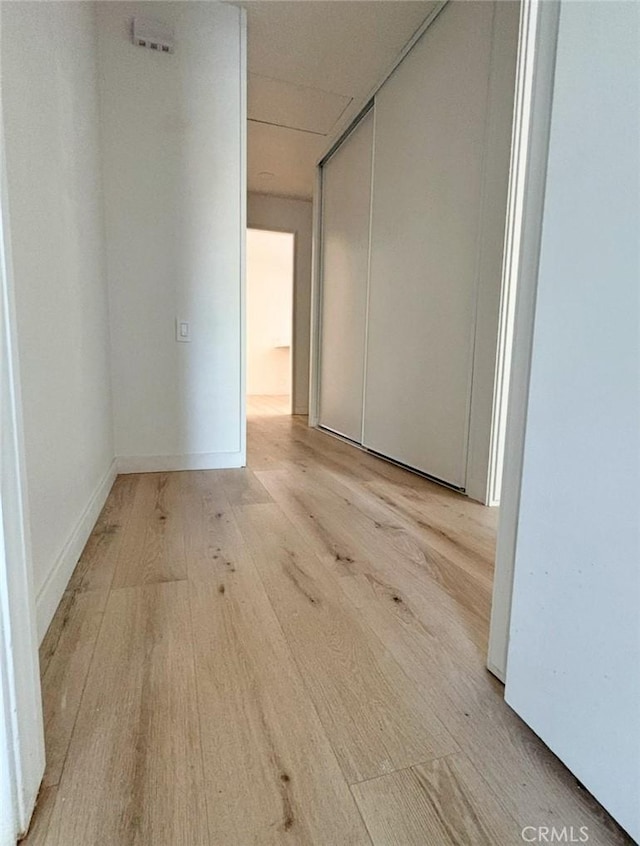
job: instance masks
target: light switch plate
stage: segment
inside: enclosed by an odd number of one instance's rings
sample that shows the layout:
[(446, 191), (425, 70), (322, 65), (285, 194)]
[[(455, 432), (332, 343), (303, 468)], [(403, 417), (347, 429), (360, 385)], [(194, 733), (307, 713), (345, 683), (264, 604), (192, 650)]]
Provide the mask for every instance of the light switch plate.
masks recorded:
[(189, 321), (182, 318), (176, 317), (175, 327), (176, 337), (176, 342), (187, 343), (191, 341), (191, 330)]

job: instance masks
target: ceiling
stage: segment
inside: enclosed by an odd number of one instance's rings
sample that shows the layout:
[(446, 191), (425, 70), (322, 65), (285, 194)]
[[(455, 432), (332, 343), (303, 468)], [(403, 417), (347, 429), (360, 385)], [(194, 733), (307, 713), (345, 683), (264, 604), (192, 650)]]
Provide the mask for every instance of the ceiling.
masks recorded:
[(315, 162), (327, 149), (337, 128), (353, 117), (362, 101), (380, 80), (423, 21), (440, 4), (434, 0), (285, 0), (251, 0), (238, 3), (248, 11), (248, 191), (287, 197), (310, 199), (313, 191)]

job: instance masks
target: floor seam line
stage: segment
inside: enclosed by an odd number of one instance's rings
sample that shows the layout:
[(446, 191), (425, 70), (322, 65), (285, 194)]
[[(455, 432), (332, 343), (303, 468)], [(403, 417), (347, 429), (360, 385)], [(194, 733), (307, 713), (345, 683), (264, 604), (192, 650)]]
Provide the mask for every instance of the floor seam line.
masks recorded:
[(416, 767), (435, 762), (445, 760), (453, 756), (460, 755), (460, 750), (442, 755), (424, 759), (415, 762), (404, 767), (395, 768), (368, 778), (349, 783), (350, 788), (358, 786), (388, 776), (412, 770)]
[[(202, 737), (202, 719), (200, 707), (201, 698), (195, 654), (195, 645), (194, 641), (195, 629), (193, 621), (193, 612), (189, 579), (187, 577), (187, 603), (189, 611), (190, 633), (190, 647), (195, 688), (196, 702), (196, 711), (198, 726), (199, 743), (202, 771), (203, 787), (205, 791), (204, 802), (207, 827), (210, 841), (212, 837), (209, 810), (209, 802), (207, 796), (206, 786), (207, 782), (206, 778), (205, 759)], [(188, 559), (186, 563), (188, 568)]]

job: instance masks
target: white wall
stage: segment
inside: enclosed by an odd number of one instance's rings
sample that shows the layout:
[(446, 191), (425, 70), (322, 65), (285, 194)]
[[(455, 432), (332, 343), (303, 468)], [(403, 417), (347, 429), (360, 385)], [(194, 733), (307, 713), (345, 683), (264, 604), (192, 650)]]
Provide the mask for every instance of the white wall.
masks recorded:
[[(36, 800), (45, 766), (44, 732), (39, 668), (35, 597), (26, 489), (22, 403), (17, 347), (15, 308), (15, 288), (11, 251), (5, 158), (2, 77), (0, 73), (0, 459), (0, 846), (14, 846), (20, 833), (26, 831)], [(2, 28), (2, 17), (0, 13), (0, 32)]]
[(102, 194), (99, 149), (95, 14), (92, 3), (1, 3), (3, 112), (6, 143), (10, 237), (13, 257), (24, 420), (24, 431), (39, 633), (42, 637), (113, 479), (113, 446), (108, 346), (108, 311), (104, 261)]
[(312, 247), (312, 202), (280, 198), (257, 194), (250, 194), (248, 199), (247, 218), (249, 227), (285, 231), (295, 233), (295, 253), (293, 343), (292, 349), (293, 361), (292, 406), (294, 414), (307, 414), (309, 409), (309, 367)]
[(289, 395), (291, 390), (291, 354), (294, 247), (295, 236), (287, 233), (248, 229), (247, 237), (247, 393), (251, 395)]
[[(116, 454), (122, 471), (227, 466), (244, 464), (244, 434), (241, 318), (244, 229), (244, 13), (230, 5), (215, 3), (98, 3), (99, 56), (108, 266), (110, 297)], [(175, 28), (176, 53), (169, 55), (134, 46), (130, 38), (131, 21), (135, 15), (151, 17)], [(174, 324), (176, 316), (191, 322), (192, 343), (176, 344)]]
[(506, 699), (634, 838), (640, 839), (640, 571), (640, 329), (640, 193), (640, 99), (637, 46), (640, 36), (640, 5), (633, 3), (565, 3), (561, 6), (525, 440), (506, 689)]

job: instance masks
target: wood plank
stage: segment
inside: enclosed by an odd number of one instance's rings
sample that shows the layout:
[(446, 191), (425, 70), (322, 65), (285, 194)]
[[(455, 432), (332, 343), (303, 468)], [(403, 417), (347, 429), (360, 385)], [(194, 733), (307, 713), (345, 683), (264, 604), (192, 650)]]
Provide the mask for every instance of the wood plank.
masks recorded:
[(378, 479), (360, 482), (340, 465), (315, 468), (339, 481), (358, 501), (369, 512), (378, 509), (391, 514), (404, 525), (414, 530), (434, 547), (440, 543), (440, 551), (460, 564), (468, 561), (468, 572), (486, 574), (488, 578), (492, 576), (498, 509), (485, 507), (456, 492), (440, 487), (425, 480), (423, 485), (408, 485), (403, 482)]
[[(529, 808), (536, 808), (540, 819), (548, 819), (549, 808), (554, 807), (554, 817), (563, 814), (577, 826), (585, 819), (594, 819), (592, 830), (606, 842), (628, 842), (587, 791), (576, 791), (573, 777), (507, 706), (503, 698), (503, 687), (485, 670), (487, 621), (468, 611), (485, 603), (488, 612), (488, 597), (475, 589), (475, 580), (469, 580), (464, 601), (458, 592), (443, 597), (433, 579), (442, 587), (442, 578), (435, 573), (406, 566), (406, 552), (413, 561), (413, 552), (400, 546), (393, 550), (372, 517), (383, 525), (383, 513), (370, 512), (368, 529), (351, 507), (369, 499), (371, 483), (352, 477), (348, 495), (333, 487), (334, 497), (322, 493), (327, 467), (306, 459), (293, 473), (290, 466), (278, 473), (257, 474), (324, 562), (339, 574), (340, 585), (371, 630), (377, 634), (410, 677), (415, 680), (435, 712), (498, 791), (504, 793), (512, 814), (527, 823)], [(389, 531), (395, 532), (395, 526), (409, 525), (414, 515), (409, 508), (403, 515), (401, 508), (388, 519)], [(465, 534), (473, 544), (476, 519), (463, 521)], [(443, 489), (443, 502), (455, 502), (459, 496)], [(408, 503), (413, 509), (421, 507), (412, 501), (415, 486), (408, 486)], [(387, 482), (378, 482), (386, 494), (394, 495)], [(308, 482), (301, 481), (300, 473), (306, 468)], [(527, 771), (526, 780), (517, 776)], [(352, 494), (360, 488), (361, 497)]]
[[(462, 569), (469, 576), (486, 586), (491, 587), (495, 549), (495, 530), (476, 518), (475, 508), (469, 511), (470, 502), (461, 495), (446, 491), (448, 497), (442, 501), (430, 491), (425, 492), (412, 487), (383, 482), (359, 482), (339, 468), (318, 466), (313, 462), (300, 461), (280, 467), (280, 476), (291, 474), (294, 488), (302, 488), (306, 491), (323, 490), (332, 495), (335, 510), (337, 497), (346, 505), (356, 507), (371, 524), (370, 528), (393, 530), (390, 539), (399, 534), (403, 534), (446, 559), (451, 566)], [(260, 471), (255, 474), (266, 486), (270, 476)]]
[(358, 624), (339, 589), (320, 561), (308, 551), (307, 544), (276, 505), (256, 505), (239, 508), (234, 511), (284, 633), (345, 774), (351, 783), (456, 750), (456, 744), (430, 710), (416, 685), (409, 682), (378, 639)]
[(226, 496), (232, 505), (240, 505), (271, 502), (271, 497), (252, 471), (246, 469), (228, 469), (216, 471), (225, 487)]
[(185, 475), (181, 481), (181, 491), (183, 499), (185, 535), (185, 548), (189, 580), (197, 582), (213, 580), (224, 586), (225, 578), (231, 578), (242, 564), (245, 569), (247, 554), (245, 544), (236, 522), (220, 476), (217, 471), (196, 471)]
[[(539, 819), (541, 825), (557, 823), (577, 828), (589, 822), (590, 842), (605, 844), (629, 844), (629, 839), (587, 791), (579, 789), (572, 774), (505, 703), (503, 686), (485, 669), (485, 650), (472, 651), (459, 636), (445, 639), (434, 635), (433, 627), (422, 622), (423, 611), (414, 611), (415, 596), (411, 590), (399, 595), (400, 603), (385, 588), (364, 575), (341, 577), (341, 585), (351, 600), (358, 615), (382, 640), (408, 676), (422, 686), (423, 693), (434, 713), (441, 719), (494, 794), (498, 796), (510, 815), (523, 826)], [(434, 619), (438, 610), (433, 607)]]
[(58, 633), (55, 649), (48, 657), (45, 670), (42, 675), (42, 695), (45, 729), (46, 767), (43, 780), (44, 787), (54, 785), (59, 782), (83, 692), (101, 622), (107, 595), (106, 591), (70, 591), (65, 596), (55, 615), (51, 628)]
[(121, 475), (116, 479), (103, 509), (83, 551), (69, 583), (68, 590), (107, 590), (111, 587), (122, 540), (132, 514), (136, 491), (140, 477), (136, 475)]
[(189, 584), (194, 624), (198, 634), (195, 645), (207, 799), (212, 843), (272, 845), (290, 843), (324, 846), (328, 843), (369, 845), (369, 838), (317, 715), (292, 660), (249, 557), (244, 554), (224, 580)]
[(247, 395), (247, 413), (250, 418), (259, 417), (287, 416), (291, 414), (291, 399), (289, 395)]
[(183, 486), (186, 513), (190, 594), (195, 640), (196, 669), (211, 837), (215, 843), (245, 843), (276, 844), (294, 842), (323, 846), (328, 842), (370, 845), (369, 838), (319, 719), (298, 672), (268, 598), (233, 517), (217, 473), (190, 473)]
[(490, 586), (481, 579), (468, 573), (449, 559), (417, 540), (388, 513), (375, 512), (375, 518), (356, 507), (354, 496), (335, 481), (328, 491), (314, 470), (304, 474), (289, 469), (282, 471), (266, 471), (258, 474), (274, 498), (304, 536), (315, 553), (339, 575), (367, 573), (402, 593), (410, 583), (419, 594), (428, 596), (427, 616), (432, 619), (432, 605), (447, 612), (449, 623), (460, 629), (464, 623), (463, 638), (471, 634), (474, 642), (485, 649), (490, 603)]
[(293, 459), (297, 457), (299, 453), (297, 445), (293, 442), (292, 431), (298, 431), (293, 418), (289, 417), (284, 420), (277, 417), (268, 418), (268, 431), (264, 431), (263, 418), (253, 417), (248, 425), (247, 440), (247, 465), (251, 470), (262, 469), (274, 469), (281, 466), (286, 457)]
[[(294, 419), (290, 429), (288, 454), (280, 456), (307, 468), (309, 461), (315, 469), (323, 469), (339, 477), (343, 482), (363, 491), (370, 486), (390, 486), (394, 491), (421, 500), (429, 514), (435, 506), (440, 512), (440, 517), (450, 510), (454, 516), (454, 526), (458, 517), (471, 523), (473, 534), (492, 542), (496, 531), (499, 509), (486, 507), (458, 493), (392, 463), (321, 430), (309, 428), (304, 422)], [(281, 439), (274, 436), (274, 423), (255, 422), (249, 429), (249, 442), (256, 437), (270, 442), (272, 452), (280, 452), (282, 448)]]
[(51, 818), (57, 795), (57, 786), (41, 788), (27, 834), (23, 839), (19, 841), (20, 846), (49, 846), (48, 832)]
[(393, 463), (324, 431), (310, 428), (294, 417), (291, 438), (299, 448), (306, 447), (307, 453), (322, 466), (327, 462), (332, 465), (337, 464), (346, 469), (361, 481), (386, 480), (410, 487), (421, 489), (428, 487), (435, 489), (447, 490), (417, 474), (409, 471)]
[(386, 481), (373, 481), (365, 485), (368, 494), (386, 505), (395, 515), (418, 528), (433, 548), (464, 563), (469, 572), (480, 572), (491, 577), (495, 555), (495, 538), (497, 509), (485, 508), (455, 493), (451, 496), (435, 495), (432, 491), (426, 492), (393, 484)]
[(440, 846), (459, 846), (465, 844), (476, 846), (495, 846), (499, 844), (515, 844), (521, 842), (521, 826), (511, 819), (494, 796), (489, 793), (480, 776), (463, 754), (457, 754), (351, 786), (375, 846), (424, 846), (431, 843)]
[(186, 561), (184, 548), (183, 517), (179, 499), (180, 473), (150, 473), (139, 475), (131, 516), (125, 529), (118, 549), (116, 569), (113, 580), (113, 588), (186, 579)]
[[(252, 418), (248, 431), (248, 450), (251, 451), (254, 443), (261, 444), (260, 461), (278, 461), (282, 460), (299, 461), (309, 460), (322, 466), (336, 466), (351, 471), (360, 481), (386, 479), (410, 485), (422, 486), (429, 485), (436, 486), (420, 477), (355, 447), (337, 437), (317, 429), (310, 429), (307, 425), (305, 416), (274, 417), (267, 419), (259, 417)], [(256, 465), (250, 464), (251, 469), (259, 469)]]
[(47, 671), (48, 665), (56, 650), (63, 630), (66, 623), (67, 612), (74, 600), (74, 591), (66, 590), (63, 595), (39, 648), (39, 667), (41, 680)]
[(59, 789), (47, 841), (56, 846), (121, 846), (125, 844), (170, 844), (174, 846), (200, 846), (209, 845), (193, 660), (191, 623), (186, 583), (175, 582), (111, 591)]
[(68, 611), (76, 603), (75, 591), (102, 591), (105, 605), (112, 580), (117, 560), (118, 552), (123, 533), (133, 509), (135, 492), (139, 477), (134, 475), (117, 477), (94, 528), (86, 544), (39, 649), (40, 669), (41, 678), (46, 674), (48, 664), (55, 651), (62, 632), (68, 620)]

